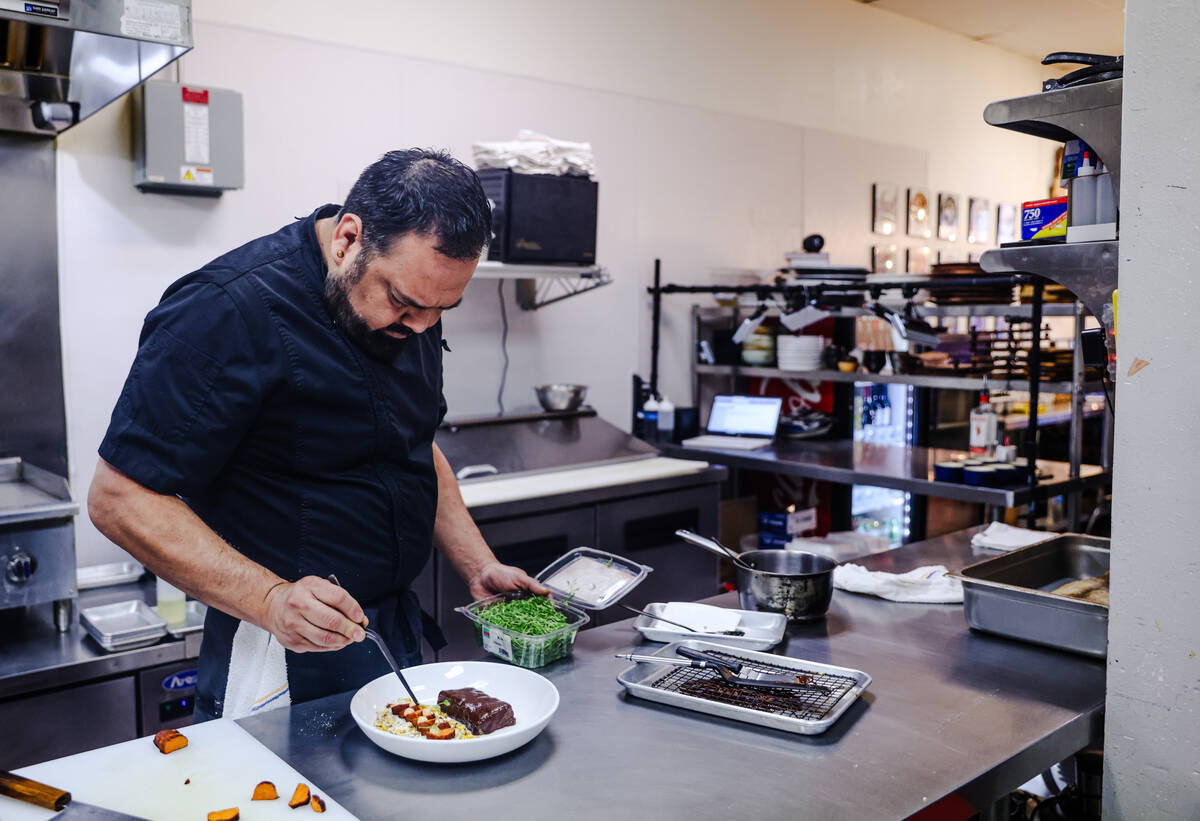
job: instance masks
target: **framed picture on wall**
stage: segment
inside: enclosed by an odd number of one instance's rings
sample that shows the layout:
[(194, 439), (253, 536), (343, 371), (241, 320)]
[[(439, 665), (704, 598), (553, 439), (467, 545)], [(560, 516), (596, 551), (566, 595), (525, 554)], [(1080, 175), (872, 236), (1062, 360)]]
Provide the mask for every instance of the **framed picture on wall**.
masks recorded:
[(1009, 243), (1018, 241), (1016, 220), (1017, 216), (1017, 206), (1013, 204), (999, 204), (997, 208), (997, 244)]
[(874, 233), (884, 235), (894, 235), (898, 231), (899, 211), (899, 190), (897, 186), (892, 184), (874, 183), (873, 188), (872, 229)]
[(900, 256), (897, 244), (890, 245), (878, 246), (872, 246), (872, 272), (879, 273), (899, 273)]
[(927, 246), (922, 246), (918, 247), (909, 247), (906, 251), (906, 269), (908, 273), (922, 274), (926, 274), (930, 273), (931, 248)]
[(957, 241), (957, 235), (959, 219), (959, 207), (957, 195), (942, 192), (938, 196), (938, 226), (937, 233), (939, 239), (951, 242)]
[(907, 234), (912, 237), (927, 239), (933, 237), (932, 224), (933, 226), (932, 206), (929, 192), (925, 189), (917, 188), (909, 188), (907, 195)]
[(989, 200), (971, 196), (969, 203), (968, 233), (967, 238), (969, 243), (978, 244), (989, 244), (991, 237), (991, 224)]
[(938, 264), (955, 264), (968, 262), (968, 255), (964, 250), (956, 248), (948, 248), (938, 251)]

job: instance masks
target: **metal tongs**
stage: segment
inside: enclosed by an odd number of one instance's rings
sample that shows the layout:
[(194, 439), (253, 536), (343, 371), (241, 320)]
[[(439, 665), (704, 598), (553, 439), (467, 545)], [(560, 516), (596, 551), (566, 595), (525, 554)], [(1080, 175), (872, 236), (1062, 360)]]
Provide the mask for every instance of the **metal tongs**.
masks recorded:
[(675, 651), (685, 659), (633, 654), (617, 654), (617, 658), (634, 662), (655, 663), (715, 670), (726, 683), (764, 689), (786, 689), (818, 692), (828, 696), (832, 692), (829, 688), (811, 683), (811, 677), (803, 673), (787, 674), (767, 672), (742, 663), (730, 661), (680, 645)]

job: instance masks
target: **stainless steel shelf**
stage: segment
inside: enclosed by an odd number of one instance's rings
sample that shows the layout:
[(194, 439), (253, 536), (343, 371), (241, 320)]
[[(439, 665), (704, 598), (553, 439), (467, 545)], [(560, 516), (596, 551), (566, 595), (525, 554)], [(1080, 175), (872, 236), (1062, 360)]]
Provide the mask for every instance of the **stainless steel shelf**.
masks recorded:
[(513, 264), (485, 260), (478, 264), (474, 277), (478, 279), (512, 279), (517, 281), (517, 302), (523, 310), (536, 310), (558, 301), (610, 284), (613, 278), (605, 266)]
[[(890, 445), (842, 440), (804, 440), (795, 442), (779, 441), (770, 447), (754, 451), (687, 448), (673, 445), (660, 447), (664, 455), (706, 461), (727, 466), (809, 478), (843, 484), (859, 484), (890, 488), (915, 494), (1004, 507), (1015, 507), (1028, 503), (1031, 497), (1028, 485), (1010, 488), (989, 488), (933, 480), (933, 467), (936, 462), (967, 457), (966, 453), (959, 451)], [(1099, 466), (1082, 464), (1079, 479), (1071, 480), (1068, 463), (1039, 460), (1039, 468), (1051, 475), (1037, 484), (1036, 493), (1039, 498), (1053, 496), (1109, 481), (1110, 475)]]
[[(916, 375), (860, 372), (848, 373), (833, 370), (793, 371), (763, 367), (695, 364), (696, 374), (727, 375), (768, 378), (803, 379), (812, 382), (828, 381), (854, 383), (901, 384), (924, 388), (955, 390), (981, 390), (984, 386), (984, 377), (961, 377), (920, 374)], [(987, 378), (988, 389), (1028, 390), (1028, 380), (1004, 380)], [(1040, 390), (1052, 393), (1071, 393), (1072, 382), (1050, 382), (1044, 381), (1040, 383)], [(1100, 390), (1100, 385), (1085, 385), (1085, 391), (1091, 389)]]
[(1108, 81), (994, 102), (985, 107), (984, 120), (991, 125), (1060, 142), (1081, 138), (1093, 148), (1112, 173), (1114, 194), (1119, 199), (1122, 96), (1123, 79)]
[(1001, 248), (985, 251), (979, 264), (988, 273), (1028, 273), (1040, 275), (1069, 289), (1097, 319), (1101, 318), (1104, 304), (1110, 304), (1117, 282), (1119, 244), (1116, 240), (1081, 243), (1065, 243)]
[[(979, 316), (1010, 317), (1028, 319), (1032, 313), (1032, 306), (1028, 304), (1004, 305), (945, 305), (923, 304), (914, 306), (916, 313), (922, 317), (940, 316), (944, 317)], [(733, 318), (735, 310), (731, 307), (717, 306), (702, 306), (697, 308), (697, 315), (703, 319)], [(1069, 317), (1074, 315), (1074, 307), (1072, 303), (1046, 303), (1043, 307), (1043, 317)], [(842, 316), (859, 314), (873, 316), (872, 312), (860, 309), (843, 308), (841, 312)], [(904, 306), (904, 300), (890, 300), (886, 298), (879, 301), (886, 306), (898, 309)], [(782, 312), (776, 308), (770, 308), (765, 315), (769, 317), (778, 317)], [(743, 306), (739, 313), (743, 316), (753, 312), (753, 308)]]

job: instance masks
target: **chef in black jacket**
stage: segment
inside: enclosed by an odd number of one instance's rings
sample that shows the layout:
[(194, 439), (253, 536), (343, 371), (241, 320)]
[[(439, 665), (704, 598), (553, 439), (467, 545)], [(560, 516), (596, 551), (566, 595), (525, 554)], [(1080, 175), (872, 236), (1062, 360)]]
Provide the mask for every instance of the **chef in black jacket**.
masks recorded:
[[(354, 688), (390, 669), (360, 629), (365, 619), (381, 633), (402, 665), (419, 663), (422, 634), (434, 644), (445, 643), (409, 588), (436, 546), (462, 576), (476, 599), (513, 588), (545, 592), (535, 579), (495, 559), (464, 506), (453, 472), (432, 439), (444, 415), (441, 314), (458, 305), (490, 235), (490, 208), (474, 172), (444, 153), (415, 150), (390, 152), (363, 171), (343, 205), (324, 205), (305, 217), (232, 251), (173, 284), (146, 319), (136, 357), (99, 451), (101, 457), (88, 499), (89, 514), (101, 532), (163, 578), (209, 605), (200, 657), (196, 716), (241, 715)], [(325, 580), (332, 572), (343, 588)]]

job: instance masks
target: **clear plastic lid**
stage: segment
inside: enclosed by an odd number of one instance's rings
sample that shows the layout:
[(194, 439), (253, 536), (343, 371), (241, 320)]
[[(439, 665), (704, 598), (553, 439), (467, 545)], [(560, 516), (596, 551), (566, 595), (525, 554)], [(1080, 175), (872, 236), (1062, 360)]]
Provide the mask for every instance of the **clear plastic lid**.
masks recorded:
[(538, 574), (537, 578), (557, 596), (578, 607), (591, 610), (602, 610), (616, 603), (643, 580), (652, 568), (608, 552), (586, 547), (580, 547), (566, 553)]

